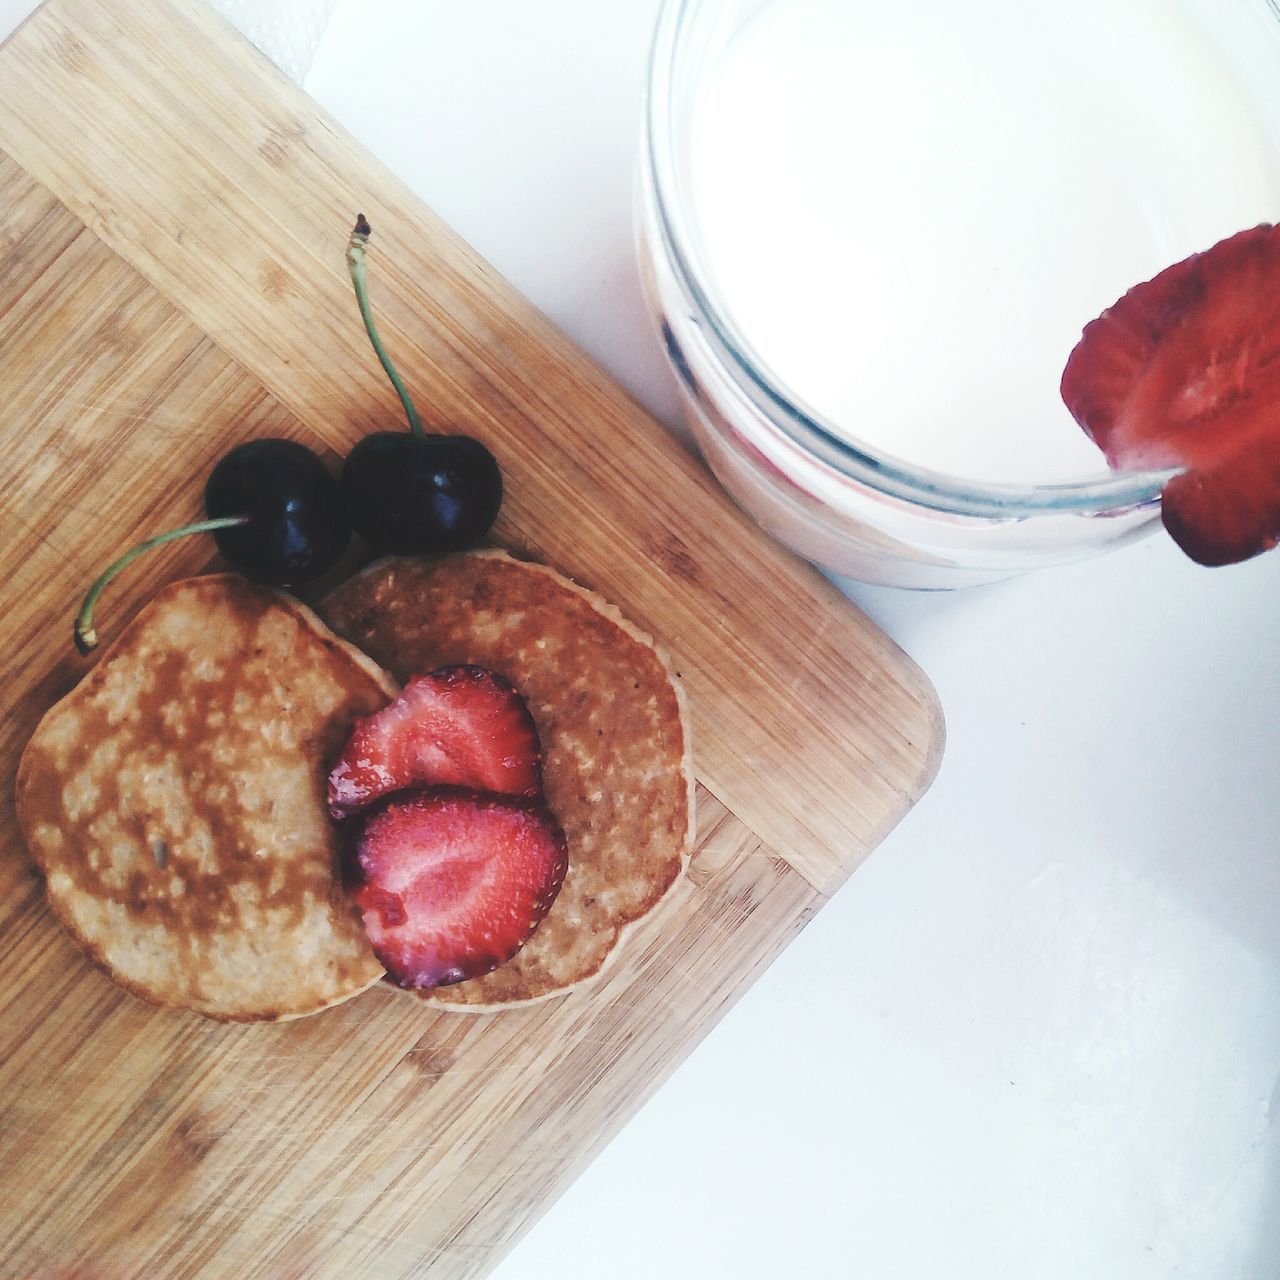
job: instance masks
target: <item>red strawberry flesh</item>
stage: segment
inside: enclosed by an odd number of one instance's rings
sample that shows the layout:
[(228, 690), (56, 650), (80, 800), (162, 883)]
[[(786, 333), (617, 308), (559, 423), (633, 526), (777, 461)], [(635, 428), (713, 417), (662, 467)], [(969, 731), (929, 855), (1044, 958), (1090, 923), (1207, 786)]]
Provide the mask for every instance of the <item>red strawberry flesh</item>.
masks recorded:
[(1203, 564), (1230, 564), (1272, 548), (1280, 537), (1280, 227), (1264, 225), (1240, 233), (1169, 268), (1135, 288), (1087, 326), (1064, 371), (1061, 390), (1069, 411), (1118, 469), (1182, 469), (1165, 487), (1162, 504), (1163, 521), (1176, 542), (1194, 559)]
[(372, 716), (357, 721), (343, 751), (328, 775), (328, 803), (334, 820), (343, 819), (395, 791), (421, 786), (454, 785), (502, 794), (533, 798), (541, 794), (541, 750), (536, 726), (522, 697), (501, 675), (480, 666), (461, 665), (442, 668), (411, 680), (396, 700)]
[(565, 837), (552, 815), (540, 803), (444, 786), (392, 798), (365, 815), (354, 847), (362, 881), (353, 893), (373, 949), (392, 981), (405, 988), (430, 989), (486, 974), (513, 957), (543, 919), (559, 891), (568, 866)]

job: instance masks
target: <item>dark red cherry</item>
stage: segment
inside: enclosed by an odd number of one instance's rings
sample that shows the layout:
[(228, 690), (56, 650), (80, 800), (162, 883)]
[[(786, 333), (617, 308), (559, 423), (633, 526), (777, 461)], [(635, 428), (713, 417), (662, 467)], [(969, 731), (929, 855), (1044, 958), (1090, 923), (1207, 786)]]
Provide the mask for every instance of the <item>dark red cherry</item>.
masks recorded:
[(503, 494), (501, 471), (489, 450), (467, 435), (418, 437), (404, 432), (380, 432), (365, 437), (352, 448), (342, 470), (341, 489), (351, 523), (357, 532), (380, 551), (397, 554), (415, 554), (463, 550), (480, 544), (497, 517)]
[(214, 466), (205, 486), (206, 519), (151, 537), (123, 554), (99, 576), (88, 590), (72, 631), (77, 648), (86, 655), (98, 642), (91, 615), (97, 598), (117, 573), (148, 550), (193, 533), (211, 532), (224, 556), (247, 577), (274, 586), (296, 586), (318, 577), (336, 564), (350, 542), (350, 527), (337, 481), (314, 452), (292, 440), (270, 438), (250, 441), (234, 447)]
[(503, 497), (502, 473), (490, 450), (469, 435), (427, 435), (408, 392), (381, 343), (368, 300), (365, 262), (370, 226), (360, 214), (348, 245), (348, 264), (362, 319), (374, 351), (398, 394), (408, 420), (409, 432), (378, 432), (359, 441), (349, 453), (342, 471), (341, 488), (352, 527), (378, 551), (396, 554), (415, 554), (463, 550), (480, 544), (496, 519)]
[(203, 498), (208, 517), (247, 516), (247, 522), (219, 529), (213, 535), (222, 554), (248, 577), (269, 585), (294, 586), (313, 580), (337, 564), (350, 541), (350, 525), (337, 481), (316, 454), (296, 441), (268, 437), (236, 446), (216, 464), (207, 481)]

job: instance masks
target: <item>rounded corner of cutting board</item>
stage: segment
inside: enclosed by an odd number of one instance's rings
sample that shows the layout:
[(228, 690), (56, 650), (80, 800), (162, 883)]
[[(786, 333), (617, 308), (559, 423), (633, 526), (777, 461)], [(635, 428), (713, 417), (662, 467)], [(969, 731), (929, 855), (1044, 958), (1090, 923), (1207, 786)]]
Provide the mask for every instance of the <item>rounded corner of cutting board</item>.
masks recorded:
[(920, 799), (932, 785), (940, 769), (945, 752), (947, 737), (946, 716), (936, 689), (928, 675), (912, 659), (906, 659), (910, 664), (911, 677), (917, 687), (915, 691), (922, 718), (921, 732), (924, 740), (919, 773), (911, 790), (911, 804)]

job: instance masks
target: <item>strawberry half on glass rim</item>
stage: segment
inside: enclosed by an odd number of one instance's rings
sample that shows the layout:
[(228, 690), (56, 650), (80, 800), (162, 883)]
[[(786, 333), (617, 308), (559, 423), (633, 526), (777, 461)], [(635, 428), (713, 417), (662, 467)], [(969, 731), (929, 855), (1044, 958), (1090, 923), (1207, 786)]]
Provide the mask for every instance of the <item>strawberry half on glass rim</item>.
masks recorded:
[(1111, 468), (1132, 470), (1178, 469), (1162, 490), (1162, 520), (1177, 544), (1197, 563), (1214, 566), (1239, 562), (1274, 547), (1280, 539), (1280, 227), (1266, 224), (1239, 233), (1168, 268), (1134, 288), (1087, 326), (1068, 361), (1061, 382), (1062, 399), (1077, 422), (1103, 451)]

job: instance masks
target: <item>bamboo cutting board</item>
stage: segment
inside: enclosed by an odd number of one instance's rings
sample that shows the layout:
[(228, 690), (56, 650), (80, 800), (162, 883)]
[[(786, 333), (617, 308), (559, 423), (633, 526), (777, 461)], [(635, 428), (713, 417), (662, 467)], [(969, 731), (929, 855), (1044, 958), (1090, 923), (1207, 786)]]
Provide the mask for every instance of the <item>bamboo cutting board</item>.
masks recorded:
[[(0, 1276), (52, 1276), (80, 1264), (107, 1278), (481, 1276), (780, 951), (930, 782), (942, 746), (941, 716), (923, 675), (835, 591), (744, 521), (677, 443), (222, 21), (191, 0), (49, 0), (0, 51), (0, 583), (0, 774)], [(151, 1008), (116, 991), (56, 929), (15, 829), (11, 781), (23, 743), (43, 711), (86, 669), (68, 644), (72, 606), (95, 571), (131, 542), (196, 515), (203, 476), (228, 445), (254, 434), (292, 435), (337, 455), (365, 432), (399, 422), (398, 407), (364, 341), (344, 270), (345, 235), (358, 208), (375, 226), (375, 303), (385, 337), (430, 421), (455, 423), (486, 440), (503, 463), (509, 493), (496, 540), (604, 592), (665, 643), (683, 674), (692, 710), (698, 773), (698, 845), (689, 876), (627, 944), (602, 983), (545, 1005), (488, 1016), (431, 1011), (379, 989), (317, 1017), (275, 1026), (226, 1026)], [(209, 545), (186, 541), (139, 564), (99, 611), (108, 634), (162, 582), (204, 568)]]

